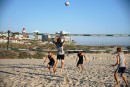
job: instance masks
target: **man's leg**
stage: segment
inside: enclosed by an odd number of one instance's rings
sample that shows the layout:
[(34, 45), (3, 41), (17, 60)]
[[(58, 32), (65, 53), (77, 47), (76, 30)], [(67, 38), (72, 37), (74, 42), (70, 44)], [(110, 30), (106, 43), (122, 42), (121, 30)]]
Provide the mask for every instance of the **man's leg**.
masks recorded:
[(61, 73), (62, 73), (64, 66), (64, 60), (61, 60)]
[(79, 73), (81, 69), (81, 64), (77, 63), (78, 71)]
[(124, 73), (121, 73), (121, 77), (122, 77), (126, 85), (128, 85), (128, 83), (125, 77)]
[(51, 65), (50, 70), (50, 75), (52, 76), (53, 71), (53, 67)]
[(114, 87), (117, 87), (115, 86), (119, 85), (118, 74), (119, 73), (115, 72), (114, 75), (116, 82), (116, 83)]
[(53, 70), (55, 74), (56, 70), (56, 69), (58, 65), (59, 60), (57, 59), (56, 63), (55, 64)]
[(81, 72), (81, 74), (84, 68), (82, 63), (81, 65), (81, 70), (82, 68)]
[(47, 65), (49, 70), (50, 70), (50, 65), (49, 64)]

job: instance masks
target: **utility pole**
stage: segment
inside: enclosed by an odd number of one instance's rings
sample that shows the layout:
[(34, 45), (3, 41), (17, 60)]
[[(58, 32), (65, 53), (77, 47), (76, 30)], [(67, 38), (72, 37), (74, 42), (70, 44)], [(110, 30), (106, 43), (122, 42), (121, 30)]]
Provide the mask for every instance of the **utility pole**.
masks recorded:
[(10, 30), (7, 31), (8, 34), (7, 41), (8, 39), (7, 44), (7, 51), (9, 47), (9, 40), (10, 34)]
[(8, 34), (7, 41), (8, 39), (7, 44), (7, 51), (9, 47), (9, 41), (11, 30), (10, 32), (11, 26), (12, 17), (10, 17), (9, 22), (9, 28), (7, 32)]

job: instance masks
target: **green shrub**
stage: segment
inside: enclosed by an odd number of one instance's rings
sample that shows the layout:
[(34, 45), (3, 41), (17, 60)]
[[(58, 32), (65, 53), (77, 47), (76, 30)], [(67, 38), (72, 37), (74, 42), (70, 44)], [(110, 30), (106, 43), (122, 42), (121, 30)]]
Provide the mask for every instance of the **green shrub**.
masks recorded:
[(18, 52), (15, 52), (11, 50), (0, 50), (0, 59), (6, 58), (11, 59), (18, 58)]
[(36, 53), (33, 57), (37, 59), (41, 59), (46, 55), (41, 52), (36, 52)]

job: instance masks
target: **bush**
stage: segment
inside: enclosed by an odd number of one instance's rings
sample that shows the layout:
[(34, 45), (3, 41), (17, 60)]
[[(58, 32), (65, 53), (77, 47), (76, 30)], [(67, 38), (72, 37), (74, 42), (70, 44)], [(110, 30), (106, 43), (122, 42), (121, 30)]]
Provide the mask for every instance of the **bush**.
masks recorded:
[(32, 57), (37, 59), (41, 59), (46, 55), (41, 52), (38, 52)]
[(24, 58), (30, 58), (30, 55), (26, 52), (19, 52), (19, 57), (18, 58), (26, 59)]
[(12, 59), (16, 58), (17, 60), (17, 58), (21, 59), (32, 58), (41, 59), (46, 56), (45, 53), (41, 52), (29, 51), (21, 51), (23, 52), (15, 51), (17, 52), (10, 50), (0, 50), (0, 59), (4, 59), (4, 58), (8, 59)]
[(0, 53), (0, 59), (6, 58), (11, 59), (18, 58), (18, 54), (19, 56), (18, 52), (16, 52), (9, 50), (1, 50)]
[(106, 53), (110, 53), (112, 51), (110, 50), (106, 50)]

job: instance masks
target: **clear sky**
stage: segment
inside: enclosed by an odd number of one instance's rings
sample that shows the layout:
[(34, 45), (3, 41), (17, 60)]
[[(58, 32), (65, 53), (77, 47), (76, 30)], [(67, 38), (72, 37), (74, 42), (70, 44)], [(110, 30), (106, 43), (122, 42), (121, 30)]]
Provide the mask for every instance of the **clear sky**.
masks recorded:
[(65, 6), (65, 2), (66, 0), (0, 0), (0, 31), (2, 31), (6, 32), (9, 28), (10, 27), (11, 32), (21, 32), (23, 27), (24, 28), (25, 28), (27, 32), (32, 32), (37, 30), (42, 33), (54, 33), (62, 30), (67, 32), (81, 34), (130, 34), (130, 1), (128, 0), (68, 0), (70, 2), (70, 6)]

